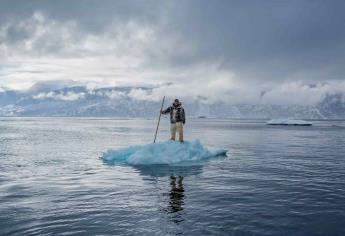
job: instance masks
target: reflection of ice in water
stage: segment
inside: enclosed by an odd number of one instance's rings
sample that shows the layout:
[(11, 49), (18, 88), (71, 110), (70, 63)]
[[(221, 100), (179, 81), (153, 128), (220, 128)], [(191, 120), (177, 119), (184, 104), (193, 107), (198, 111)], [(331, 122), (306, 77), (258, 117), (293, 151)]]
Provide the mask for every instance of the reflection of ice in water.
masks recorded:
[(199, 140), (195, 140), (193, 141), (186, 141), (183, 143), (171, 141), (167, 141), (158, 143), (154, 143), (141, 146), (133, 146), (116, 150), (109, 150), (102, 154), (101, 159), (108, 163), (120, 164), (141, 165), (164, 164), (173, 164), (191, 162), (200, 161), (208, 159), (213, 157), (222, 155), (226, 155), (226, 150), (220, 149), (216, 150), (212, 150), (205, 147), (201, 144)]

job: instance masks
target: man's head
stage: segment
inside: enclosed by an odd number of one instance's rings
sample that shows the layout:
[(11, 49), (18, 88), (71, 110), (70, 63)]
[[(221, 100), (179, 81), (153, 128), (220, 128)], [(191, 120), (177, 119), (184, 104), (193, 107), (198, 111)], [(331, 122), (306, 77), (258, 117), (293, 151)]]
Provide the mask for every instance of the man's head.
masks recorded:
[(175, 107), (177, 107), (181, 105), (181, 101), (180, 103), (179, 99), (175, 99), (173, 105)]

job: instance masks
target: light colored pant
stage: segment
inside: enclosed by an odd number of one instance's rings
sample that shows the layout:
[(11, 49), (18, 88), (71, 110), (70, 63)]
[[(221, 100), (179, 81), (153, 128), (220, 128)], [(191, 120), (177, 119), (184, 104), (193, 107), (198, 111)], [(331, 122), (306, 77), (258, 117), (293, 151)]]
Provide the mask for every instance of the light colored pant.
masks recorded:
[(176, 132), (180, 133), (179, 134), (179, 141), (183, 141), (183, 126), (182, 122), (175, 122), (177, 123), (172, 123), (170, 128), (171, 134), (171, 139), (174, 140), (176, 139)]

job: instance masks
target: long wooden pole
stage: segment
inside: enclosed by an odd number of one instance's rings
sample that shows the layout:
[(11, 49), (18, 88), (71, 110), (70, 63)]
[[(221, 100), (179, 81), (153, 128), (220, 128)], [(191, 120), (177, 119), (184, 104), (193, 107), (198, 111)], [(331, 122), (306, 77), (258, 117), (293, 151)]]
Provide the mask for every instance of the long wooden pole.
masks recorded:
[(162, 111), (165, 99), (165, 97), (164, 95), (163, 99), (160, 111), (157, 125), (154, 139), (154, 144), (156, 140), (156, 139), (159, 126), (161, 117), (162, 112), (161, 114)]

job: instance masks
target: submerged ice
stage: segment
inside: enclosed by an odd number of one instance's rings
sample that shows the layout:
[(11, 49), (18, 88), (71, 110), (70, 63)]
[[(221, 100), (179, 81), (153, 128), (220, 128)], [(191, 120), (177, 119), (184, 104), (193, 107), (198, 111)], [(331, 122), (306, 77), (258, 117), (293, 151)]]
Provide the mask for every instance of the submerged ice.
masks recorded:
[(205, 160), (215, 156), (226, 155), (226, 150), (220, 149), (209, 149), (205, 147), (201, 144), (199, 140), (190, 141), (186, 141), (182, 143), (169, 140), (167, 141), (155, 143), (139, 146), (132, 146), (125, 148), (114, 150), (108, 150), (102, 154), (100, 158), (106, 162), (111, 163), (115, 163), (135, 165), (165, 164), (175, 164), (180, 163), (193, 162)]

